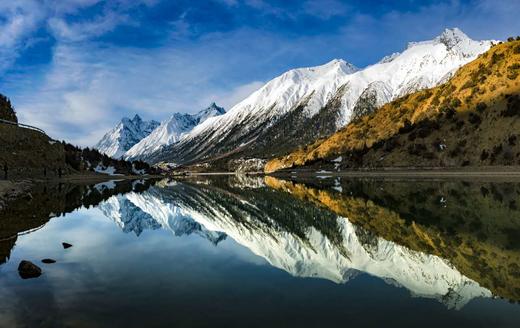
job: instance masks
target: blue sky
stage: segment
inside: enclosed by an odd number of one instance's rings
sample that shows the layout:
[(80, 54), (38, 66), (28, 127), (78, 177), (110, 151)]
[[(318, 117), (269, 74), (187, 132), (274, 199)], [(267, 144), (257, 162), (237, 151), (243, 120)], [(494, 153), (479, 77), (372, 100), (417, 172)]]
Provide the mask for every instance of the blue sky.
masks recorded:
[(42, 127), (52, 136), (85, 146), (93, 144), (122, 117), (139, 113), (143, 118), (161, 120), (176, 112), (196, 112), (214, 101), (228, 109), (267, 81), (291, 68), (318, 65), (335, 58), (342, 58), (360, 67), (376, 62), (382, 57), (405, 48), (407, 42), (431, 39), (448, 27), (458, 27), (474, 39), (503, 39), (520, 33), (520, 0), (372, 1), (308, 0), (297, 1), (239, 0), (190, 1), (180, 0), (66, 0), (0, 0), (0, 91), (12, 99), (21, 121)]

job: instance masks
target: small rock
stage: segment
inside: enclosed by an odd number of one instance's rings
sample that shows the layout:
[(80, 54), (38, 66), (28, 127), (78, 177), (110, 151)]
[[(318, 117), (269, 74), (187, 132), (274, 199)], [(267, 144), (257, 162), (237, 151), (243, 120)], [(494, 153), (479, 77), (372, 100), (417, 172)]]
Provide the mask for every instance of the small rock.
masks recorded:
[(30, 261), (22, 260), (18, 266), (18, 270), (19, 274), (22, 279), (27, 279), (39, 277), (42, 273), (42, 272), (41, 268), (40, 268), (31, 262)]
[(45, 259), (44, 259), (40, 262), (47, 264), (57, 263), (56, 262), (56, 260), (47, 258)]
[(62, 244), (64, 249), (67, 249), (73, 246), (73, 245), (69, 243), (63, 242)]

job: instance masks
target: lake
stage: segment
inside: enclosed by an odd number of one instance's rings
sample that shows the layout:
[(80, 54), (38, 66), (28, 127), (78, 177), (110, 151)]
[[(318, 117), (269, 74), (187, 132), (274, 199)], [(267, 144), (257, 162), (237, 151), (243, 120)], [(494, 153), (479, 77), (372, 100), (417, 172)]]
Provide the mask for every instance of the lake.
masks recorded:
[[(433, 180), (360, 179), (323, 176), (316, 178), (281, 178), (230, 175), (189, 177), (156, 181), (112, 181), (95, 185), (41, 184), (27, 197), (14, 203), (0, 218), (0, 327), (382, 327), (520, 327), (520, 182), (481, 180)], [(21, 260), (31, 261), (42, 269), (41, 277), (22, 280), (17, 268)], [(46, 257), (55, 260), (52, 264), (41, 263)], [(63, 242), (72, 244), (70, 248), (63, 248)]]

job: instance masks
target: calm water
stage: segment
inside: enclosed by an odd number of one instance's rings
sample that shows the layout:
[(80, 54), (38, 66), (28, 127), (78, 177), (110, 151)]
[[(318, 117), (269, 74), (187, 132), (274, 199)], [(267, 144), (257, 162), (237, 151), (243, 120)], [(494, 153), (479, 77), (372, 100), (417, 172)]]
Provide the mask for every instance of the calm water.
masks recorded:
[[(34, 191), (31, 199), (22, 200), (0, 216), (0, 327), (346, 327), (520, 327), (520, 183), (475, 181), (392, 181), (339, 179), (329, 178), (304, 181), (232, 176), (171, 181), (112, 182), (93, 186), (47, 185)], [(38, 278), (22, 280), (17, 271), (20, 260), (31, 260), (42, 268), (43, 274)], [(56, 259), (56, 264), (41, 264), (43, 258)], [(64, 250), (62, 242), (72, 243), (73, 247)]]

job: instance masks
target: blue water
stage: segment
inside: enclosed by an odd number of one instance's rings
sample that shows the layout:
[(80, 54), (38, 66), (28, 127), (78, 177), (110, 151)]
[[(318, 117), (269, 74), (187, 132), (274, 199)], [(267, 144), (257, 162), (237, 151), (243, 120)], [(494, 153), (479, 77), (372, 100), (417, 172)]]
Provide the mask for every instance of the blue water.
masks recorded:
[[(177, 186), (155, 186), (141, 194), (151, 196), (164, 195), (163, 203), (182, 207), (185, 212), (180, 216), (169, 216), (169, 227), (157, 224), (126, 231), (99, 207), (80, 208), (61, 216), (50, 219), (42, 228), (30, 233), (19, 235), (5, 263), (0, 266), (0, 326), (5, 327), (258, 327), (439, 327), (518, 327), (520, 322), (520, 306), (513, 300), (496, 295), (492, 297), (476, 297), (457, 309), (436, 298), (419, 295), (397, 283), (358, 270), (347, 281), (335, 282), (325, 276), (298, 276), (287, 267), (270, 263), (266, 254), (255, 254), (254, 250), (227, 235), (216, 242), (208, 235), (214, 231), (205, 220), (197, 216), (213, 206), (207, 203), (198, 208), (195, 196), (188, 201), (182, 198), (186, 191)], [(237, 204), (262, 211), (262, 193), (245, 186)], [(30, 260), (42, 268), (43, 274), (36, 279), (20, 279), (17, 268), (21, 260)], [(237, 191), (240, 187), (227, 188), (220, 182), (215, 196), (206, 189), (200, 189), (200, 197), (212, 197), (217, 203)], [(286, 232), (272, 215), (264, 221), (284, 236), (298, 234), (298, 227)], [(291, 196), (262, 185), (267, 198), (274, 197), (280, 199)], [(282, 203), (270, 203), (282, 216), (298, 206), (296, 199), (285, 212)], [(244, 221), (237, 212), (229, 216), (237, 220), (236, 226), (246, 227), (248, 220), (256, 220), (254, 214)], [(56, 259), (55, 264), (44, 264), (39, 261), (44, 258)], [(319, 208), (315, 214), (315, 220), (323, 219), (319, 214), (328, 209)], [(74, 247), (63, 249), (61, 242), (70, 242)], [(188, 208), (197, 214), (191, 217), (185, 213)], [(217, 209), (207, 217), (221, 215)], [(305, 211), (317, 205), (309, 203)], [(197, 188), (197, 184), (190, 184), (189, 188)], [(179, 227), (176, 220), (181, 220), (183, 224)], [(172, 189), (178, 189), (174, 195)]]

